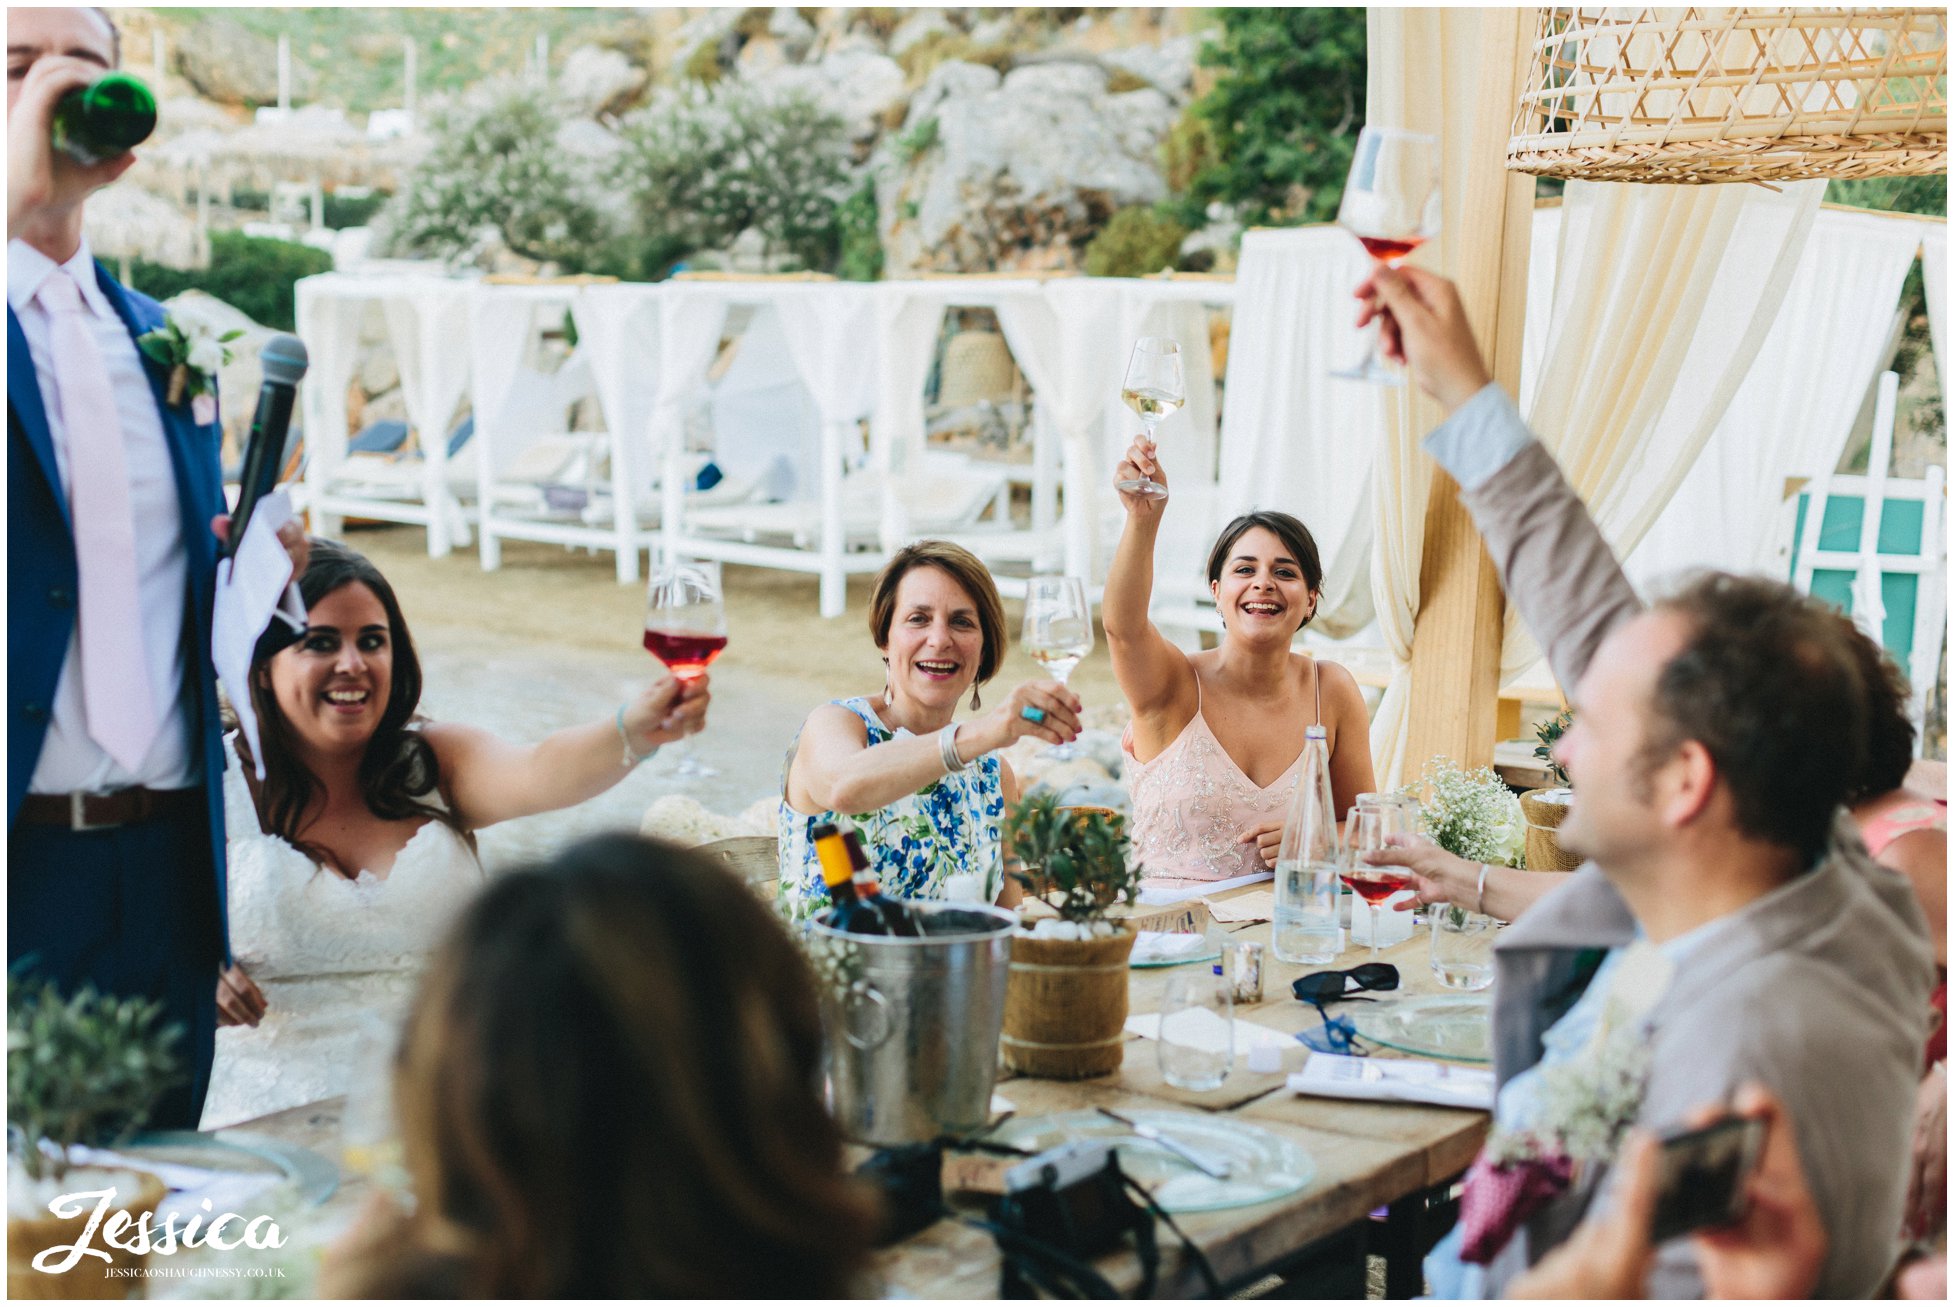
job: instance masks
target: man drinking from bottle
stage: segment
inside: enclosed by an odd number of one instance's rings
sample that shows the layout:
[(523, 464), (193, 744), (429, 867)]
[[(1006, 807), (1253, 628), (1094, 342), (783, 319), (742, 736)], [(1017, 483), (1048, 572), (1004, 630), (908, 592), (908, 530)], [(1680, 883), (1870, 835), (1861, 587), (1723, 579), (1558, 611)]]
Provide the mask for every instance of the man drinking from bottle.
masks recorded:
[[(212, 1058), (215, 984), (225, 954), (221, 747), (209, 638), (218, 534), (228, 529), (218, 465), (219, 427), (167, 398), (165, 371), (142, 356), (135, 339), (166, 322), (162, 306), (121, 286), (92, 256), (82, 229), (86, 199), (132, 166), (130, 153), (84, 165), (50, 143), (61, 99), (113, 70), (120, 54), (116, 29), (100, 8), (15, 8), (8, 12), (8, 543), (9, 965), (64, 986), (155, 998), (184, 1033), (178, 1047), (187, 1075), (150, 1123), (195, 1127)], [(293, 525), (280, 534), (302, 568), (304, 539)]]

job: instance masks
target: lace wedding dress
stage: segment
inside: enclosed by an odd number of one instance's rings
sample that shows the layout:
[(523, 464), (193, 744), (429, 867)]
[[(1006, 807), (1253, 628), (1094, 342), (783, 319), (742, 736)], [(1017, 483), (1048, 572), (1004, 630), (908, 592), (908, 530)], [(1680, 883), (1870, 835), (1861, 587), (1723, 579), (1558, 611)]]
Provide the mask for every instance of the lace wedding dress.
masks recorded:
[(428, 956), (458, 912), (485, 883), (482, 867), (466, 841), (441, 822), (429, 821), (409, 839), (384, 878), (362, 871), (354, 881), (320, 866), (282, 839), (264, 834), (236, 756), (225, 773), (230, 935), (234, 957), (264, 993), (268, 1007), (259, 1027), (225, 1026), (217, 1031), (215, 1060), (201, 1125), (207, 1130), (348, 1092), (374, 1092), (355, 1077), (374, 1073), (377, 1037), (397, 1029)]

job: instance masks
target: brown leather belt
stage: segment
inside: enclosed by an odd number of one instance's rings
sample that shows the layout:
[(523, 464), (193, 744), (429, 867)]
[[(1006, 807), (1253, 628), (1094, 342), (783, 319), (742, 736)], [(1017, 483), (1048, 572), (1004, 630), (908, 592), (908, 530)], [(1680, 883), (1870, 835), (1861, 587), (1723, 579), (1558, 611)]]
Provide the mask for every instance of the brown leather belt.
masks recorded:
[(62, 826), (78, 831), (108, 828), (143, 822), (200, 809), (205, 801), (204, 791), (198, 788), (163, 790), (135, 787), (104, 793), (30, 794), (24, 797), (15, 819), (19, 823)]

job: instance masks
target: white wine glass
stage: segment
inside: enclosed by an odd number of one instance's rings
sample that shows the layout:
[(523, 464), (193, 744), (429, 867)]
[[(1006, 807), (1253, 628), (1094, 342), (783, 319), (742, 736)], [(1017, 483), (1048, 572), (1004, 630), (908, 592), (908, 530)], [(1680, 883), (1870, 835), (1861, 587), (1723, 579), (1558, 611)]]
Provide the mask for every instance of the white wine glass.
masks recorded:
[[(1152, 449), (1158, 424), (1185, 404), (1185, 387), (1181, 351), (1177, 342), (1167, 338), (1143, 337), (1136, 341), (1122, 385), (1122, 400), (1139, 415), (1145, 427), (1148, 446)], [(1147, 477), (1117, 481), (1118, 490), (1164, 498), (1168, 493), (1167, 486)]]
[[(1340, 203), (1337, 223), (1356, 236), (1372, 259), (1385, 266), (1395, 266), (1439, 231), (1442, 215), (1439, 143), (1435, 136), (1384, 127), (1368, 126), (1362, 128)], [(1331, 376), (1395, 386), (1403, 386), (1403, 379), (1378, 359), (1376, 325), (1368, 330), (1364, 356), (1355, 366), (1331, 371)]]
[[(1093, 621), (1082, 580), (1072, 576), (1034, 576), (1028, 580), (1021, 643), (1024, 649), (1059, 685), (1065, 685), (1071, 672), (1094, 648)], [(1055, 760), (1070, 759), (1075, 751), (1072, 745), (1055, 745), (1048, 753)]]
[[(688, 684), (699, 678), (727, 646), (728, 635), (719, 562), (715, 560), (685, 560), (675, 558), (658, 568), (649, 582), (644, 629), (644, 645), (680, 682)], [(695, 758), (689, 737), (678, 744), (672, 776), (702, 778), (718, 775), (717, 770)]]

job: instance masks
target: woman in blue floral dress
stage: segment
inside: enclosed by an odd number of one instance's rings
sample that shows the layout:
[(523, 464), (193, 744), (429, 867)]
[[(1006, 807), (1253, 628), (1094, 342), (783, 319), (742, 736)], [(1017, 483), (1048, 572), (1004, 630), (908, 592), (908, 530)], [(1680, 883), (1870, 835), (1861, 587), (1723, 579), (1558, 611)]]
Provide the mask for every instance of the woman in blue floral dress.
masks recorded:
[(960, 724), (953, 717), (962, 697), (988, 681), (1003, 660), (1006, 636), (1002, 605), (987, 568), (967, 550), (946, 542), (922, 541), (900, 550), (878, 576), (871, 601), (870, 629), (889, 672), (882, 692), (829, 703), (813, 710), (787, 755), (779, 817), (781, 896), (796, 920), (811, 916), (828, 902), (809, 834), (815, 825), (840, 818), (857, 826), (886, 893), (902, 898), (941, 898), (947, 876), (971, 871), (989, 878), (989, 890), (1006, 907), (1018, 900), (1016, 883), (999, 884), (998, 857), (1004, 808), (1018, 799), (1017, 778), (996, 753), (1026, 735), (1064, 744), (1078, 737), (1080, 700), (1062, 685), (1049, 679), (1019, 684), (999, 707)]

